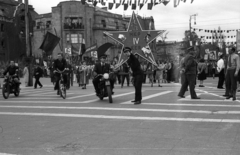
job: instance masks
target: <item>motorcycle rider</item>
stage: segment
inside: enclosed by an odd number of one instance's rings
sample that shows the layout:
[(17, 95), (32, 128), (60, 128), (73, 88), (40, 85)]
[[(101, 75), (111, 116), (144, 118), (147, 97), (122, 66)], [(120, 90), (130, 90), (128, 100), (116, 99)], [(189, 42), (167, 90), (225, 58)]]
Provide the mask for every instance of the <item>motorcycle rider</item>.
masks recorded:
[(5, 77), (7, 73), (11, 76), (12, 76), (14, 83), (17, 89), (21, 83), (19, 80), (19, 76), (18, 75), (19, 68), (15, 65), (14, 61), (10, 61), (10, 64), (4, 72), (3, 74)]
[[(53, 69), (54, 67), (55, 81), (56, 79), (55, 84), (54, 90), (57, 90), (57, 95), (59, 95), (59, 85), (60, 77), (60, 73), (57, 72), (57, 70), (62, 71), (66, 68), (67, 68), (67, 64), (66, 59), (63, 58), (63, 54), (61, 53), (58, 54), (58, 59), (54, 60), (54, 64)], [(64, 84), (66, 85), (67, 83), (67, 75), (63, 73)]]
[[(106, 63), (106, 59), (107, 55), (104, 54), (99, 56), (100, 62), (95, 64), (95, 66), (93, 72), (94, 77), (95, 77), (100, 74), (104, 75), (102, 74), (106, 73), (110, 73), (110, 64)], [(99, 88), (98, 87), (98, 86), (100, 82), (100, 78), (102, 78), (98, 76), (98, 77), (93, 79), (93, 83), (96, 93), (97, 96), (99, 96), (100, 92)], [(109, 79), (111, 87), (111, 89), (113, 90), (114, 86), (114, 81), (113, 79)], [(112, 91), (112, 95), (114, 92)]]

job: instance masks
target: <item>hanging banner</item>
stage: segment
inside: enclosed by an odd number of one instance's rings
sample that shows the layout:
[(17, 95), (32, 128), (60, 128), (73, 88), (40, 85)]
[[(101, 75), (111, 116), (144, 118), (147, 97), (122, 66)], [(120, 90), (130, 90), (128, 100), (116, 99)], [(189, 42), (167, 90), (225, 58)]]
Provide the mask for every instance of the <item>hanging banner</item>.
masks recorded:
[(237, 47), (237, 51), (240, 51), (240, 32), (237, 31), (237, 36), (236, 34), (237, 38), (236, 36)]

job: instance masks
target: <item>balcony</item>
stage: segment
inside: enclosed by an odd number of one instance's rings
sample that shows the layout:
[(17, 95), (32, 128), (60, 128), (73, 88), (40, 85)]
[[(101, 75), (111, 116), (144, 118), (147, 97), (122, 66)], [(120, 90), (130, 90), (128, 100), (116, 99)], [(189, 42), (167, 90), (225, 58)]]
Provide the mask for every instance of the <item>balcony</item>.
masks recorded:
[(84, 25), (81, 23), (64, 23), (64, 30), (84, 30)]
[(109, 25), (105, 24), (105, 25), (101, 23), (96, 23), (93, 25), (93, 29), (96, 30), (106, 30), (107, 32), (107, 30), (111, 31), (116, 30), (120, 30), (118, 31), (124, 30), (124, 29), (118, 26), (114, 25)]

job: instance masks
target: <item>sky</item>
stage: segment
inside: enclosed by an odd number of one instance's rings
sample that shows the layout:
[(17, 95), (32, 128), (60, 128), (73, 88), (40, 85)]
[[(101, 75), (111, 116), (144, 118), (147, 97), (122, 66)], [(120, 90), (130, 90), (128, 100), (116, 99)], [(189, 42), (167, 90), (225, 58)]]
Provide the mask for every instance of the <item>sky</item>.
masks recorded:
[[(167, 6), (160, 4), (153, 7), (152, 10), (147, 10), (147, 4), (145, 4), (141, 10), (138, 9), (134, 12), (143, 17), (148, 17), (152, 16), (154, 18), (155, 26), (155, 30), (166, 30), (166, 34), (168, 31), (167, 37), (165, 41), (182, 41), (184, 34), (185, 30), (189, 30), (189, 23), (190, 15), (197, 14), (196, 19), (196, 26), (194, 23), (194, 17), (191, 21), (192, 27), (197, 29), (212, 30), (217, 30), (220, 26), (222, 30), (233, 30), (240, 29), (240, 0), (194, 0), (192, 4), (190, 0), (186, 0), (186, 3), (180, 1), (180, 5), (174, 8), (174, 0), (170, 0)], [(33, 6), (38, 14), (49, 13), (51, 12), (51, 7), (57, 6), (61, 1), (69, 1), (67, 0), (29, 0), (29, 4), (33, 5)], [(108, 10), (111, 12), (122, 15), (131, 15), (132, 13), (131, 6), (125, 12), (122, 5), (117, 9)], [(200, 36), (210, 36), (213, 34), (197, 30), (196, 33)], [(237, 31), (231, 31), (228, 33), (226, 32), (222, 33), (226, 36), (235, 36)], [(231, 42), (236, 41), (236, 38), (229, 37), (224, 41)], [(97, 4), (98, 7), (105, 7), (100, 4)], [(107, 3), (114, 1), (112, 0), (108, 0)], [(207, 39), (206, 41), (211, 41), (211, 39)], [(117, 3), (120, 0), (116, 0)], [(148, 0), (149, 3), (152, 0)]]

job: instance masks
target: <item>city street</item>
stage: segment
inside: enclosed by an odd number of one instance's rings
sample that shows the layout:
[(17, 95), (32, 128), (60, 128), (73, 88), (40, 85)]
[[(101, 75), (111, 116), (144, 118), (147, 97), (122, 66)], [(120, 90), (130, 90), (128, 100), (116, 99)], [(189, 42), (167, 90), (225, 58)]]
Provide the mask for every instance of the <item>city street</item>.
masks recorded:
[(185, 99), (181, 99), (176, 96), (181, 86), (177, 83), (165, 84), (160, 88), (155, 84), (153, 88), (148, 84), (144, 84), (143, 89), (143, 99), (141, 105), (134, 105), (130, 102), (134, 96), (134, 90), (132, 86), (121, 88), (119, 84), (115, 86), (113, 100), (113, 104), (108, 103), (107, 98), (101, 101), (95, 96), (92, 84), (89, 85), (85, 91), (79, 88), (75, 82), (67, 93), (67, 99), (65, 100), (57, 96), (49, 79), (41, 79), (44, 85), (41, 89), (26, 88), (22, 87), (20, 97), (16, 97), (12, 94), (6, 101), (1, 94), (0, 101), (0, 153), (27, 155), (42, 155), (46, 154), (55, 155), (66, 155), (70, 154), (83, 155), (193, 155), (240, 155), (240, 101), (225, 100), (222, 96), (225, 91), (216, 89), (217, 79), (210, 79), (205, 82), (205, 87), (202, 88), (196, 87), (196, 91), (201, 98), (200, 100), (191, 100), (188, 91)]

